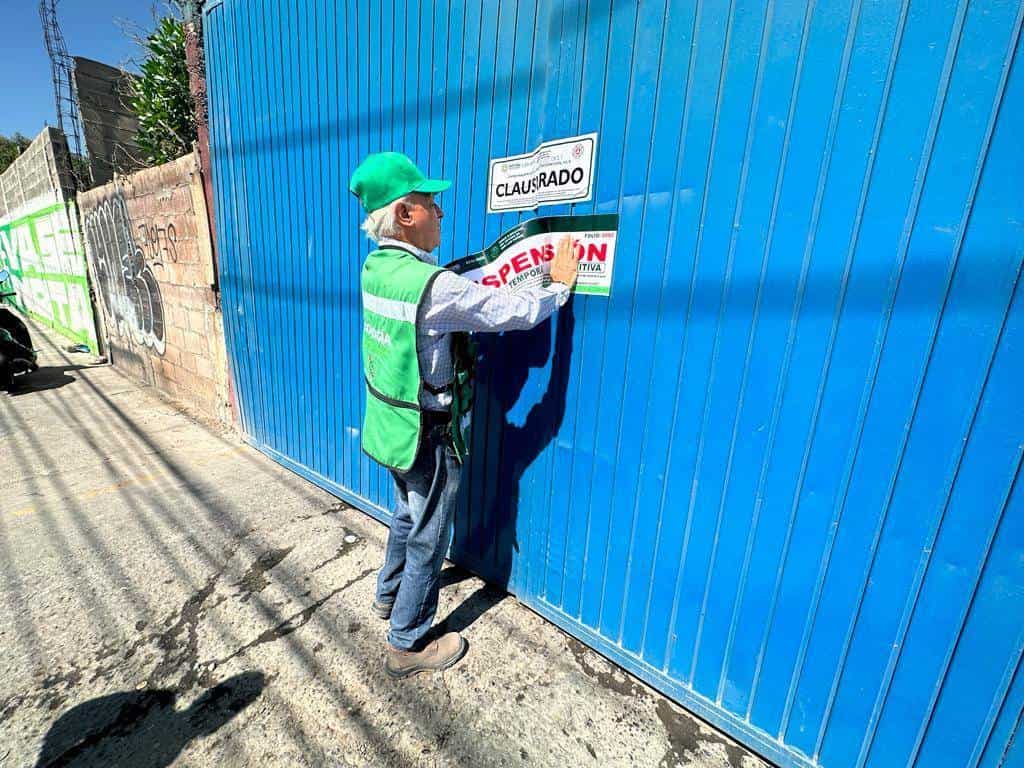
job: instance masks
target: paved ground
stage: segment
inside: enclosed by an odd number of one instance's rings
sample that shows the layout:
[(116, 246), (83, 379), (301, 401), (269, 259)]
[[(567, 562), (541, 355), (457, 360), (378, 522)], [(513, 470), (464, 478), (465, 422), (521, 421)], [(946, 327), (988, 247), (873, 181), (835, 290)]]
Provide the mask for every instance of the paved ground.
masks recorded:
[(195, 420), (106, 366), (88, 367), (89, 355), (62, 353), (57, 338), (37, 332), (44, 365), (31, 389), (0, 398), (0, 767), (41, 765), (154, 766), (520, 766), (684, 766), (753, 768), (761, 762), (517, 603), (452, 566), (446, 566), (439, 616), (466, 633), (472, 647), (466, 659), (447, 673), (393, 683), (383, 672), (383, 624), (368, 611), (386, 529), (243, 445), (233, 434)]

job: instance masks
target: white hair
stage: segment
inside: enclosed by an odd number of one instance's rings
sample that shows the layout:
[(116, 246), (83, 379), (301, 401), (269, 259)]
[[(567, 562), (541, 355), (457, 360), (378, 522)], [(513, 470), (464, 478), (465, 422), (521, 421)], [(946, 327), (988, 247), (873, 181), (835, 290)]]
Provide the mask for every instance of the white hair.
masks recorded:
[(360, 227), (370, 239), (378, 242), (382, 239), (398, 237), (401, 233), (395, 214), (395, 208), (400, 203), (409, 204), (413, 202), (413, 197), (409, 194), (394, 201), (383, 207), (369, 213)]

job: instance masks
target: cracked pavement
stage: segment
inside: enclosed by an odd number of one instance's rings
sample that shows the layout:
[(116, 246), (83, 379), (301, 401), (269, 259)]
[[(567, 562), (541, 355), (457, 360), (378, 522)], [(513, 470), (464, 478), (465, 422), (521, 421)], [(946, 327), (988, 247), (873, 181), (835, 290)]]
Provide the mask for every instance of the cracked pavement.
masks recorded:
[(44, 367), (33, 385), (17, 396), (0, 395), (0, 630), (0, 765), (191, 766), (694, 766), (698, 768), (754, 768), (766, 764), (501, 592), (447, 563), (438, 617), (470, 641), (468, 656), (448, 672), (392, 682), (382, 671), (385, 625), (369, 611), (387, 529), (244, 445), (234, 433), (194, 418), (107, 366), (89, 367), (90, 356), (63, 352), (58, 338), (32, 328)]

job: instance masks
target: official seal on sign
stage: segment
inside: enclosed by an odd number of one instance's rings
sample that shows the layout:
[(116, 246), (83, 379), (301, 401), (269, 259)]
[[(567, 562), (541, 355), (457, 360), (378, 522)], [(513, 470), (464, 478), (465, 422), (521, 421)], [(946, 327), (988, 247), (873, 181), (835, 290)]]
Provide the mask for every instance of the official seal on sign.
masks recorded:
[(574, 146), (572, 151), (572, 155), (574, 159), (579, 159), (583, 156), (584, 148), (582, 144), (578, 143)]

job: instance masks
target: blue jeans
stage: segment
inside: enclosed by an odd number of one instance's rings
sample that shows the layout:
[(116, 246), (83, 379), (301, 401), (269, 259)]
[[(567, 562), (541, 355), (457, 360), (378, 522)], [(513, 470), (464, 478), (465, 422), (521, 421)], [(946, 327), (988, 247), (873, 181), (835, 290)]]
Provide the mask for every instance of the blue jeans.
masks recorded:
[(426, 430), (413, 466), (405, 473), (391, 471), (395, 482), (395, 504), (383, 567), (379, 574), (376, 597), (378, 602), (392, 606), (388, 640), (393, 647), (402, 650), (419, 650), (436, 614), (440, 586), (439, 575), (449, 543), (461, 471), (445, 425)]

